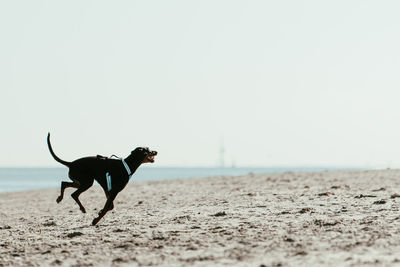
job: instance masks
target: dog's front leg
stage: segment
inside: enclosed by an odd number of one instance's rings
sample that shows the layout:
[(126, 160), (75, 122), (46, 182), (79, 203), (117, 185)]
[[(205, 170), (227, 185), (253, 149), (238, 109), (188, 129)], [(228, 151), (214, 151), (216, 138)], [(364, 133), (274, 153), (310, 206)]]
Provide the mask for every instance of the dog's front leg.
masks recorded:
[(107, 200), (104, 207), (100, 212), (98, 217), (93, 220), (92, 223), (93, 226), (97, 224), (104, 215), (110, 210), (111, 210), (111, 207), (113, 207), (113, 202), (116, 196), (116, 194), (110, 194), (110, 196)]
[[(110, 194), (108, 191), (104, 190), (107, 200), (108, 198), (109, 200)], [(109, 207), (109, 210), (113, 210), (114, 206), (112, 202), (110, 209)], [(98, 213), (99, 216), (102, 211), (101, 209)]]

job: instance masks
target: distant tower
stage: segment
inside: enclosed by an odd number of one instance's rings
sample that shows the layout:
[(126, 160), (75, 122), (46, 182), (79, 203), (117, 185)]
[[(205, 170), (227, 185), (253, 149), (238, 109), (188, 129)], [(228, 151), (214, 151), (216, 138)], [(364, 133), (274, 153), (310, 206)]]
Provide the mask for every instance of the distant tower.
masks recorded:
[(223, 168), (225, 167), (225, 159), (224, 161), (225, 155), (225, 148), (223, 140), (223, 138), (221, 138), (220, 143), (220, 167)]
[(236, 162), (235, 158), (232, 158), (232, 163), (231, 168), (236, 168)]

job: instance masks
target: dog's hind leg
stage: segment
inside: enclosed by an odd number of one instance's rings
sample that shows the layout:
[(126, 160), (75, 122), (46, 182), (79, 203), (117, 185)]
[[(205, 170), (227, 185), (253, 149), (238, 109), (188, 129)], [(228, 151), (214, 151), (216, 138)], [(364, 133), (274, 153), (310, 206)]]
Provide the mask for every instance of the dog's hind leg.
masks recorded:
[(61, 192), (59, 197), (57, 198), (56, 202), (59, 203), (62, 201), (64, 194), (65, 189), (69, 187), (71, 187), (78, 188), (79, 186), (79, 182), (76, 181), (72, 182), (64, 182), (64, 180), (61, 184)]
[(91, 187), (93, 183), (93, 179), (91, 183), (82, 184), (75, 192), (71, 194), (71, 196), (76, 202), (79, 206), (81, 211), (84, 213), (86, 213), (86, 211), (82, 204), (81, 203), (79, 199), (79, 195)]

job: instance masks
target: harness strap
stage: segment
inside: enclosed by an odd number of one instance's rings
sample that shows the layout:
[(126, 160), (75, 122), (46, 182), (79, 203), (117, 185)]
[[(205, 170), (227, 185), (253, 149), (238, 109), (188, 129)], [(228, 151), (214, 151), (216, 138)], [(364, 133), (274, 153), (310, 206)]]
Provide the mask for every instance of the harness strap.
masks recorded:
[[(108, 171), (106, 174), (107, 190), (107, 191), (111, 191), (112, 187), (111, 175), (110, 175)], [(129, 178), (130, 179), (132, 175), (131, 171), (128, 165), (124, 160), (124, 159), (121, 158), (121, 162), (122, 162), (128, 174)]]
[(107, 172), (106, 174), (107, 188), (108, 191), (111, 191), (112, 187), (111, 181), (111, 177), (109, 173)]
[(128, 174), (129, 178), (131, 178), (132, 174), (130, 169), (128, 165), (124, 160), (124, 159), (121, 158), (121, 160)]

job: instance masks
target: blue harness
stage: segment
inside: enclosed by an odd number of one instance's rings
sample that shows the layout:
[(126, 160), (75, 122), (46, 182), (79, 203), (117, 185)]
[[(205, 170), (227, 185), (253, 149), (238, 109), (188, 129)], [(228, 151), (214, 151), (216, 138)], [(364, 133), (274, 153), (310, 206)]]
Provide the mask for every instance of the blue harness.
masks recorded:
[[(108, 171), (106, 174), (107, 190), (107, 191), (111, 191), (112, 187), (111, 175), (110, 175)], [(121, 158), (122, 163), (124, 166), (128, 174), (129, 178), (130, 179), (132, 175), (131, 171), (128, 165), (124, 160), (124, 159)]]

